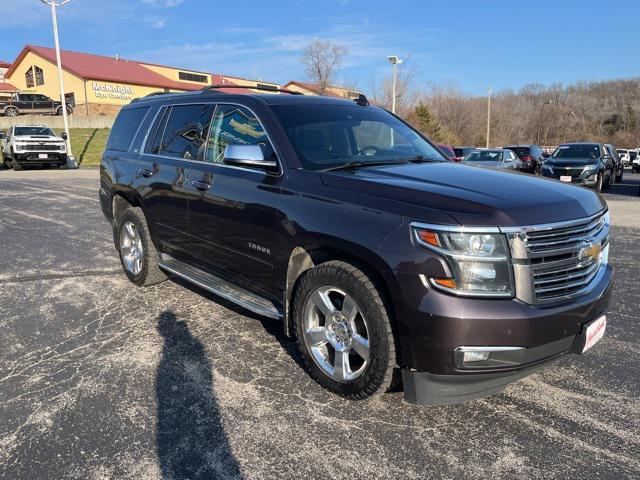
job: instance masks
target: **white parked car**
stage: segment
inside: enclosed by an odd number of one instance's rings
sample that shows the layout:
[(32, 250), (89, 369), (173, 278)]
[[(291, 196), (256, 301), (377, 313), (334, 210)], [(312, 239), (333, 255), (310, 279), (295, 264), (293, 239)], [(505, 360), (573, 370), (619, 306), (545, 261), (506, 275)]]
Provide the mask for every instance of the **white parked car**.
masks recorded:
[(617, 152), (620, 159), (625, 167), (629, 165), (630, 163), (630, 155), (629, 150), (625, 149), (617, 149)]
[(66, 137), (64, 132), (60, 138), (51, 128), (41, 125), (32, 125), (20, 126), (9, 127), (9, 131), (0, 133), (0, 139), (2, 146), (2, 153), (5, 168), (13, 167), (14, 170), (21, 170), (24, 165), (39, 164), (46, 168), (52, 165), (60, 166), (65, 165), (67, 160)]

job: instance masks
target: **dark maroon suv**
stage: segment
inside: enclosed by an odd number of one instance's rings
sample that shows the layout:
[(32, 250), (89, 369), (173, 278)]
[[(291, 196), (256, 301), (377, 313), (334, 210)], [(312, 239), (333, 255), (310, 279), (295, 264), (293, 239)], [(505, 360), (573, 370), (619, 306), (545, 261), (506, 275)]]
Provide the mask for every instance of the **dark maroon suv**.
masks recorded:
[(100, 195), (102, 210), (113, 227), (114, 240), (126, 275), (137, 286), (158, 283), (171, 276), (181, 277), (261, 315), (281, 320), (285, 334), (294, 336), (311, 377), (327, 389), (353, 400), (385, 392), (401, 380), (407, 400), (420, 403), (457, 402), (493, 394), (563, 355), (585, 352), (604, 335), (613, 271), (608, 262), (609, 216), (605, 202), (595, 192), (552, 180), (472, 167), (444, 160), (441, 151), (408, 124), (362, 97), (354, 101), (316, 96), (224, 93), (223, 87), (192, 93), (156, 95), (132, 102), (118, 114), (102, 159)]

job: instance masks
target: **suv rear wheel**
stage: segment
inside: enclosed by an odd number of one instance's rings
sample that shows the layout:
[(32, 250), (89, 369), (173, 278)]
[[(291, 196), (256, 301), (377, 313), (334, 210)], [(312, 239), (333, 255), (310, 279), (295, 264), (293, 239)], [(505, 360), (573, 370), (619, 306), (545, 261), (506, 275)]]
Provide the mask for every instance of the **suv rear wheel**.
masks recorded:
[(139, 286), (145, 286), (163, 282), (167, 277), (158, 267), (159, 255), (151, 240), (145, 217), (141, 209), (137, 207), (127, 209), (117, 220), (117, 246), (124, 271), (130, 281)]
[(391, 386), (396, 365), (396, 350), (388, 313), (380, 293), (366, 274), (351, 264), (340, 261), (330, 261), (309, 270), (303, 274), (296, 292), (293, 311), (298, 345), (311, 376), (324, 387), (333, 392), (351, 399), (362, 399), (385, 391)]

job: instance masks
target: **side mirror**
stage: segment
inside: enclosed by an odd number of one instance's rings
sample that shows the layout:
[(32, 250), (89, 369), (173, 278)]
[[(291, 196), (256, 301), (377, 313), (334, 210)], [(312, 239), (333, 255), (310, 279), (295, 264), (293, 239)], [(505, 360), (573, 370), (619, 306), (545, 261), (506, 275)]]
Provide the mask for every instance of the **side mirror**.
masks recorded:
[(63, 132), (61, 135), (61, 138), (65, 140), (69, 139), (68, 138), (67, 134), (65, 133), (67, 132)]
[(266, 160), (262, 148), (258, 145), (233, 145), (231, 144), (226, 146), (224, 156), (224, 163), (235, 166), (254, 168), (258, 168), (266, 170), (274, 170), (277, 166), (277, 162), (274, 160)]

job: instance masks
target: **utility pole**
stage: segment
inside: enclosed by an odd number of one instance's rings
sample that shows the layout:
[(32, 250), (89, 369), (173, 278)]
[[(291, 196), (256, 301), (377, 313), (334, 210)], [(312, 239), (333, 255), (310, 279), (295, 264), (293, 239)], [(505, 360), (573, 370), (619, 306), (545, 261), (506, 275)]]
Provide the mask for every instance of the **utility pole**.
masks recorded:
[(64, 87), (59, 41), (57, 19), (57, 13), (56, 8), (64, 5), (71, 0), (64, 0), (57, 4), (55, 0), (40, 0), (51, 7), (54, 39), (60, 92), (61, 104), (65, 132), (67, 139), (66, 138), (67, 154), (67, 168), (78, 168), (78, 165), (73, 156), (71, 148), (71, 143), (68, 120), (67, 109)]
[(487, 123), (486, 144), (486, 148), (488, 149), (490, 145), (490, 127), (491, 105), (491, 101), (492, 89), (490, 86), (488, 89), (488, 100), (487, 119)]

